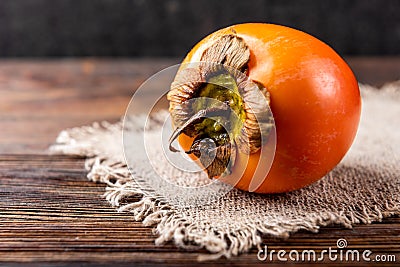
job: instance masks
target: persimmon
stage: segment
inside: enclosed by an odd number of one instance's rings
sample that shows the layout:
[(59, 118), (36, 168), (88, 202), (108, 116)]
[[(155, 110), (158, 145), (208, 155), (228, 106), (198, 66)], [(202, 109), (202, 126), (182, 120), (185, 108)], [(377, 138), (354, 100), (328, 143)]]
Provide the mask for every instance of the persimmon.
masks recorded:
[[(259, 23), (248, 23), (231, 26), (214, 32), (196, 44), (183, 61), (184, 64), (199, 62), (199, 67), (181, 67), (177, 74), (168, 96), (171, 116), (176, 130), (170, 140), (177, 138), (182, 148), (194, 159), (198, 158), (203, 154), (214, 154), (206, 159), (213, 161), (204, 168), (210, 178), (223, 178), (227, 181), (233, 180), (236, 188), (259, 193), (277, 193), (295, 190), (310, 184), (324, 176), (340, 162), (350, 147), (356, 134), (360, 117), (361, 101), (357, 80), (347, 63), (329, 46), (311, 35), (285, 26)], [(262, 143), (263, 131), (267, 134), (273, 120), (276, 128), (276, 148), (271, 167), (257, 188), (250, 187), (257, 166), (265, 164), (259, 154), (262, 147), (269, 146), (268, 138)], [(225, 104), (208, 104), (203, 101), (202, 107), (194, 108), (184, 103), (197, 97), (205, 97), (217, 100)], [(207, 67), (203, 63), (220, 64), (244, 73), (249, 81), (240, 79), (228, 70), (222, 70), (215, 67)], [(266, 106), (262, 102), (266, 103), (272, 111), (273, 118), (262, 113)], [(229, 122), (230, 127), (221, 130), (221, 117)], [(235, 88), (230, 91), (217, 83)], [(261, 93), (264, 97), (255, 98), (255, 93)], [(253, 102), (253, 109), (248, 108), (248, 102)], [(228, 118), (233, 113), (236, 119)], [(224, 113), (228, 108), (233, 111)], [(199, 82), (192, 82), (194, 77)]]

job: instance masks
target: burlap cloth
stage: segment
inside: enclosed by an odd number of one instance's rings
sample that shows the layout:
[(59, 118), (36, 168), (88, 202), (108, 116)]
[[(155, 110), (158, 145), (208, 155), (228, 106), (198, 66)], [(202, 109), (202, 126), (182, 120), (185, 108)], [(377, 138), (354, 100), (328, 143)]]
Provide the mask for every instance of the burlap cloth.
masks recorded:
[[(52, 152), (87, 156), (86, 166), (89, 171), (88, 177), (91, 181), (106, 183), (106, 199), (120, 211), (131, 212), (135, 220), (142, 221), (145, 226), (154, 225), (158, 237), (154, 242), (159, 245), (172, 240), (178, 247), (203, 247), (212, 253), (211, 257), (230, 257), (247, 251), (254, 246), (258, 246), (262, 243), (261, 235), (288, 237), (289, 233), (304, 229), (315, 232), (322, 226), (330, 224), (339, 224), (346, 228), (359, 223), (368, 224), (386, 217), (400, 214), (400, 81), (383, 86), (380, 90), (361, 84), (363, 103), (361, 122), (355, 142), (348, 153), (339, 165), (322, 179), (310, 186), (294, 192), (276, 195), (258, 195), (233, 189), (221, 198), (207, 205), (195, 206), (179, 206), (143, 192), (133, 179), (124, 161), (121, 136), (122, 123), (111, 124), (104, 122), (82, 127), (70, 129), (61, 132), (55, 144), (50, 148)], [(182, 178), (165, 163), (160, 162), (159, 166), (173, 177)], [(135, 127), (135, 119), (130, 126), (138, 134), (142, 134)], [(146, 179), (145, 170), (135, 172), (143, 172), (142, 179)], [(138, 194), (142, 198), (127, 198)]]

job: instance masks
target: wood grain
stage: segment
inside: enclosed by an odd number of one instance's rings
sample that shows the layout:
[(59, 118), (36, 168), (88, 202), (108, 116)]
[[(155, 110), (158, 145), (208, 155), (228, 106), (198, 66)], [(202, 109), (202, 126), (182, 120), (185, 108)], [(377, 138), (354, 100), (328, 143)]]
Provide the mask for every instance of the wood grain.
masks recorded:
[[(27, 264), (34, 266), (60, 266), (69, 265), (99, 266), (103, 265), (146, 266), (160, 265), (165, 266), (221, 265), (234, 266), (251, 266), (261, 264), (279, 265), (279, 261), (269, 262), (258, 262), (255, 248), (250, 253), (231, 259), (220, 259), (216, 261), (197, 263), (196, 256), (207, 251), (188, 251), (175, 247), (171, 242), (160, 247), (154, 244), (155, 235), (151, 228), (134, 221), (129, 213), (118, 213), (101, 197), (105, 186), (87, 181), (83, 158), (59, 155), (48, 155), (46, 149), (54, 140), (59, 131), (67, 127), (83, 125), (100, 120), (116, 121), (122, 116), (132, 93), (141, 82), (156, 71), (175, 62), (175, 59), (159, 60), (102, 60), (86, 59), (80, 60), (46, 61), (0, 61), (0, 265), (15, 266)], [(394, 254), (400, 262), (400, 218), (388, 218), (379, 223), (357, 226), (352, 229), (344, 229), (338, 226), (325, 227), (317, 234), (301, 231), (284, 240), (264, 236), (264, 242), (271, 249), (289, 251), (293, 249), (314, 249), (318, 251), (336, 245), (337, 238), (346, 238), (351, 249), (370, 249), (376, 254)], [(367, 77), (369, 65), (383, 63), (386, 59), (373, 58), (369, 61), (365, 59), (350, 59), (349, 63), (356, 62), (354, 69), (364, 70), (363, 75)], [(386, 73), (393, 73), (399, 70), (400, 60), (394, 60), (386, 66)], [(381, 84), (389, 79), (377, 69), (371, 80)], [(344, 262), (331, 262), (325, 259), (328, 265), (349, 265)]]

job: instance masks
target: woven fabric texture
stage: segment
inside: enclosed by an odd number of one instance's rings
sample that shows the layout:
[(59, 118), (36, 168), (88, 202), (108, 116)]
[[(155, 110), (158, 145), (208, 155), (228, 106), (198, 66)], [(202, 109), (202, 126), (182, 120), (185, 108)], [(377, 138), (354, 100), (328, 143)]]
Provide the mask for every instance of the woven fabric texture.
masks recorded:
[[(362, 116), (359, 130), (353, 146), (338, 166), (319, 181), (298, 191), (275, 195), (261, 195), (244, 192), (234, 189), (206, 205), (188, 206), (170, 202), (158, 194), (144, 191), (133, 179), (146, 179), (146, 168), (138, 166), (132, 170), (135, 175), (131, 175), (124, 159), (121, 134), (123, 126), (122, 122), (112, 124), (105, 122), (66, 130), (61, 132), (55, 144), (50, 148), (52, 152), (87, 156), (86, 164), (89, 179), (95, 182), (101, 182), (106, 184), (105, 198), (120, 211), (131, 212), (135, 220), (141, 221), (146, 225), (154, 225), (158, 238), (154, 241), (159, 245), (172, 240), (178, 247), (205, 247), (210, 253), (203, 258), (229, 257), (246, 252), (255, 246), (261, 246), (263, 234), (286, 238), (291, 232), (305, 229), (316, 233), (321, 226), (332, 224), (339, 224), (346, 228), (359, 223), (367, 224), (400, 213), (400, 82), (395, 82), (378, 89), (360, 84), (363, 101)], [(189, 175), (174, 169), (174, 167), (160, 159), (157, 165), (161, 172), (177, 183), (207, 183), (202, 175)], [(130, 120), (131, 138), (139, 137), (144, 134), (136, 127), (135, 120)], [(162, 125), (156, 126), (149, 130), (150, 135), (159, 131)], [(155, 144), (154, 157), (163, 153)], [(128, 196), (141, 195), (140, 201), (133, 201)]]

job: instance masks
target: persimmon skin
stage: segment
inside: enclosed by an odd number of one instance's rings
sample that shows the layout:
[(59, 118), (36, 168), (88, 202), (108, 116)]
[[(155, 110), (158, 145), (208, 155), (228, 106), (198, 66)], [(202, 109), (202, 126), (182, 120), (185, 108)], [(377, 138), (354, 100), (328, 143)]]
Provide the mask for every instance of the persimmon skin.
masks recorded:
[[(250, 49), (250, 60), (248, 64), (248, 76), (253, 80), (259, 82), (265, 86), (270, 94), (271, 100), (270, 106), (275, 120), (277, 139), (275, 155), (271, 168), (264, 181), (254, 192), (261, 193), (277, 193), (286, 192), (298, 189), (310, 184), (321, 178), (336, 166), (344, 156), (350, 147), (356, 134), (359, 122), (361, 109), (361, 99), (357, 81), (352, 71), (343, 59), (330, 47), (316, 38), (298, 30), (278, 25), (258, 23), (249, 23), (231, 26), (213, 33), (200, 41), (188, 54), (182, 63), (198, 62), (198, 55), (210, 39), (225, 34), (234, 32), (243, 39)], [(260, 161), (260, 152), (249, 155), (248, 162), (238, 160), (233, 167), (231, 177), (242, 176), (235, 187), (247, 191), (257, 165), (264, 163)], [(182, 147), (186, 149), (191, 146), (192, 138), (183, 137), (178, 139)], [(240, 175), (244, 167), (244, 174)]]

